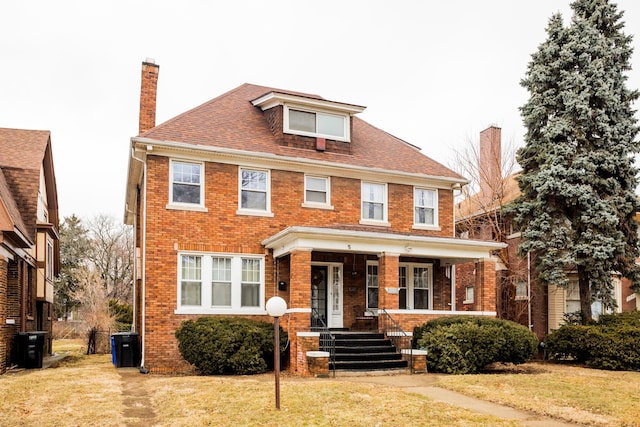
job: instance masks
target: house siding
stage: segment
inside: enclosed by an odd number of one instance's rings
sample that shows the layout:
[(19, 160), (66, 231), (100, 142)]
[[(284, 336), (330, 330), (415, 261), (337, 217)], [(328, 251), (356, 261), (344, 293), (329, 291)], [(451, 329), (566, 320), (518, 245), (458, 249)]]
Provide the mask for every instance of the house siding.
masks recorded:
[[(277, 293), (277, 281), (272, 257), (261, 245), (262, 241), (291, 225), (347, 227), (411, 234), (449, 237), (453, 234), (452, 207), (453, 195), (451, 190), (438, 190), (440, 230), (413, 230), (413, 187), (408, 185), (388, 184), (389, 227), (360, 226), (360, 180), (331, 176), (331, 203), (334, 209), (318, 209), (302, 207), (304, 199), (304, 173), (271, 169), (271, 209), (274, 217), (238, 215), (238, 165), (204, 162), (204, 204), (207, 212), (168, 209), (169, 195), (169, 157), (149, 155), (147, 171), (145, 242), (146, 246), (145, 293), (145, 366), (152, 370), (181, 370), (187, 368), (186, 362), (175, 363), (180, 359), (175, 331), (183, 320), (201, 317), (197, 315), (172, 314), (177, 307), (177, 289), (178, 251), (191, 251), (260, 255), (265, 257), (265, 300)], [(291, 271), (290, 275), (277, 278), (288, 283), (288, 291), (279, 293), (287, 302), (290, 308), (308, 308), (310, 300), (310, 272), (311, 252), (296, 252), (280, 261), (279, 271)], [(366, 298), (362, 272), (359, 277), (347, 276), (344, 282), (344, 307), (350, 307)], [(434, 297), (434, 309), (448, 309), (445, 302), (450, 296), (450, 285), (445, 286), (440, 274), (435, 274), (434, 279), (447, 295), (439, 294)], [(359, 273), (364, 271), (365, 256), (349, 255), (332, 258), (332, 262), (340, 262), (350, 270), (355, 256)], [(302, 324), (309, 324), (310, 315), (306, 313), (294, 313)], [(390, 286), (397, 286), (397, 267), (389, 273)], [(344, 321), (347, 326), (353, 321), (353, 313), (347, 308), (344, 312)], [(268, 316), (245, 316), (267, 321), (272, 321)], [(143, 321), (140, 310), (136, 314), (137, 325)], [(290, 355), (295, 359), (297, 350), (293, 343)], [(314, 252), (314, 261), (322, 261), (323, 256)], [(136, 303), (142, 304), (142, 295), (137, 292)], [(398, 307), (396, 294), (391, 306)], [(136, 228), (137, 236), (141, 237), (142, 228)], [(137, 223), (141, 224), (142, 219), (139, 215)], [(294, 329), (288, 332), (294, 334), (298, 331)], [(325, 253), (324, 260), (331, 258)]]

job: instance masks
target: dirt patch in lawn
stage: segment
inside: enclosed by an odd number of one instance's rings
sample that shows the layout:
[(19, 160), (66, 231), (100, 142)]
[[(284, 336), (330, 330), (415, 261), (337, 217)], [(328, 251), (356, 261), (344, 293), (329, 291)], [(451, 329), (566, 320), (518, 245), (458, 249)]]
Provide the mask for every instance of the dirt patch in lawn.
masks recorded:
[(123, 410), (123, 416), (128, 427), (137, 427), (150, 426), (154, 425), (157, 419), (157, 415), (154, 411), (150, 396), (145, 386), (147, 377), (139, 372), (137, 368), (119, 368), (118, 371), (122, 381), (122, 393), (124, 409)]

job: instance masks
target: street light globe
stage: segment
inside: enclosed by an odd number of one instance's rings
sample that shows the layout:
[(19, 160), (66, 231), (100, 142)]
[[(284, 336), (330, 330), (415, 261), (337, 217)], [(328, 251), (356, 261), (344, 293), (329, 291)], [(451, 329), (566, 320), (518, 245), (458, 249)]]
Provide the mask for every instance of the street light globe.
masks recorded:
[(285, 314), (287, 307), (286, 302), (283, 298), (276, 296), (269, 298), (266, 304), (266, 310), (269, 315), (273, 317), (280, 317)]

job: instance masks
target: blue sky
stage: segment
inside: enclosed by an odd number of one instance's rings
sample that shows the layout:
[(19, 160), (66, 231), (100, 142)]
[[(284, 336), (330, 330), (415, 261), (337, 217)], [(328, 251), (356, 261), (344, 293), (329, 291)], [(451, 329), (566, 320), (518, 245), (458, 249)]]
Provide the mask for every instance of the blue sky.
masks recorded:
[[(492, 123), (502, 127), (503, 141), (522, 144), (523, 127), (518, 108), (528, 99), (520, 84), (531, 55), (546, 37), (544, 30), (552, 13), (561, 12), (566, 24), (571, 16), (568, 0), (511, 0), (387, 1), (365, 0), (281, 1), (64, 1), (29, 0), (0, 3), (0, 127), (51, 130), (61, 217), (74, 213), (84, 218), (106, 213), (122, 219), (129, 141), (137, 132), (141, 62), (149, 56), (160, 65), (157, 116), (158, 124), (246, 82), (321, 95), (327, 99), (367, 106), (360, 117), (374, 125), (421, 148), (425, 154), (448, 166), (452, 161), (453, 149), (478, 140), (478, 133)], [(618, 7), (625, 12), (626, 34), (640, 28), (640, 1), (618, 0)], [(629, 88), (640, 88), (640, 50), (635, 37), (634, 71), (629, 75)]]

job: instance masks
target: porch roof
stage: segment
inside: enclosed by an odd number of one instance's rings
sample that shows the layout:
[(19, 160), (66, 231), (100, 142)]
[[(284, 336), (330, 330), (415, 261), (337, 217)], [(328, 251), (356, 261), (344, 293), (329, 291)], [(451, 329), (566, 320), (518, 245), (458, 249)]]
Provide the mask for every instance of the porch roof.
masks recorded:
[(351, 252), (378, 254), (383, 253), (390, 253), (402, 256), (413, 256), (435, 258), (449, 264), (454, 264), (479, 259), (486, 259), (491, 257), (491, 251), (506, 247), (505, 243), (427, 236), (421, 236), (368, 231), (315, 227), (291, 226), (262, 241), (265, 248), (273, 250), (274, 257), (279, 257), (296, 250), (307, 250), (337, 252)]

